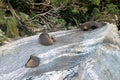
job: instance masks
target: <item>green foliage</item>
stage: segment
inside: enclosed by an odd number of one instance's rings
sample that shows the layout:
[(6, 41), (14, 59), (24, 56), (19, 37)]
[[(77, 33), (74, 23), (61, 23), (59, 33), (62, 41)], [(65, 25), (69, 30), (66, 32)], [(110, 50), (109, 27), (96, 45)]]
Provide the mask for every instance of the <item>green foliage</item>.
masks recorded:
[(51, 0), (51, 3), (56, 6), (59, 6), (61, 1), (62, 0)]
[(3, 15), (4, 17), (4, 13), (2, 9), (0, 9), (0, 24), (4, 24), (5, 23), (4, 19)]
[(100, 11), (99, 8), (94, 8), (92, 13), (91, 14), (94, 19), (92, 20), (97, 20), (98, 19), (102, 16)]
[(51, 3), (56, 6), (65, 5), (66, 5), (70, 4), (71, 0), (51, 0)]
[(9, 42), (7, 41), (9, 41), (8, 38), (3, 34), (5, 33), (0, 30), (0, 46), (4, 44), (5, 41)]
[(2, 18), (4, 14), (4, 12), (1, 8), (0, 10), (0, 18)]
[(22, 12), (19, 12), (19, 15), (22, 19), (22, 21), (28, 20), (30, 18), (29, 15), (26, 14)]
[(2, 0), (0, 0), (0, 7), (3, 7), (4, 5), (4, 1)]
[(112, 1), (110, 0), (105, 0), (106, 3), (110, 3)]
[[(0, 0), (0, 7), (5, 5), (5, 7), (7, 2), (9, 1), (15, 11), (18, 11), (18, 16), (20, 16), (20, 17), (30, 31), (34, 30), (34, 28), (40, 24), (48, 24), (53, 25), (52, 27), (54, 27), (54, 25), (56, 25), (64, 23), (65, 24), (66, 22), (66, 25), (73, 24), (73, 25), (78, 23), (84, 22), (90, 20), (94, 20), (107, 19), (108, 21), (108, 18), (111, 19), (111, 17), (107, 16), (109, 14), (113, 16), (116, 15), (114, 14), (120, 15), (120, 6), (119, 4), (120, 0), (4, 0)], [(8, 37), (17, 37), (22, 32), (24, 32), (25, 33), (22, 29), (20, 33), (19, 31), (21, 30), (18, 30), (18, 23), (16, 19), (11, 15), (8, 17), (6, 17), (5, 12), (4, 10), (0, 9), (0, 29), (6, 33)], [(37, 16), (39, 15), (36, 16), (37, 13), (42, 15)], [(101, 13), (105, 13), (105, 15), (103, 14)], [(32, 19), (29, 18), (32, 17)], [(43, 21), (40, 20), (44, 19), (43, 20)], [(28, 14), (30, 15), (27, 15)]]
[(54, 24), (59, 24), (64, 23), (64, 19), (60, 18), (56, 18), (56, 17), (49, 16), (49, 17)]
[(64, 0), (62, 1), (65, 5), (70, 4), (71, 0)]
[(30, 9), (32, 6), (30, 1), (34, 1), (33, 0), (6, 0), (6, 3), (9, 1), (9, 2), (12, 6), (13, 8), (19, 11), (29, 13), (30, 11)]
[(97, 5), (101, 4), (100, 3), (100, 0), (90, 0), (92, 4)]
[(54, 16), (49, 16), (50, 21), (53, 23), (53, 26), (55, 30), (61, 29), (65, 28), (65, 23), (64, 19), (60, 18), (52, 17)]
[(6, 23), (5, 24), (7, 28), (6, 33), (7, 36), (10, 37), (14, 37), (15, 38), (19, 36), (18, 26), (18, 22), (17, 22), (16, 18), (12, 17), (9, 17), (5, 18)]
[(71, 12), (74, 14), (78, 14), (79, 12), (78, 8), (73, 8)]
[(100, 8), (94, 8), (92, 14), (93, 15), (99, 15), (101, 13), (99, 9)]
[(105, 9), (105, 12), (108, 12), (110, 14), (114, 14), (112, 15), (116, 14), (120, 14), (120, 9), (116, 6), (118, 5), (114, 5), (112, 2), (110, 5), (109, 3)]
[(84, 6), (80, 8), (83, 12), (84, 13), (86, 13), (88, 10), (89, 9), (85, 6)]
[(37, 16), (36, 15), (36, 13), (32, 11), (31, 12), (29, 15), (31, 17)]

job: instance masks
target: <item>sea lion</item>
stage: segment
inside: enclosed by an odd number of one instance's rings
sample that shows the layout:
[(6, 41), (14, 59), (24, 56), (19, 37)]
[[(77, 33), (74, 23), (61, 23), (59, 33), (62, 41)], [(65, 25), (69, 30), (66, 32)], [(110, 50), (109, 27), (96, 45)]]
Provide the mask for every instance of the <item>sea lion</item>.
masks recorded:
[(56, 42), (55, 38), (54, 37), (49, 35), (47, 32), (42, 32), (44, 33), (40, 34), (39, 38), (39, 42), (43, 45), (47, 45), (45, 46), (51, 45), (55, 42)]
[(89, 22), (86, 22), (80, 25), (80, 27), (83, 31), (87, 31), (91, 29), (95, 29), (103, 26), (107, 24), (103, 22), (91, 21), (87, 21)]

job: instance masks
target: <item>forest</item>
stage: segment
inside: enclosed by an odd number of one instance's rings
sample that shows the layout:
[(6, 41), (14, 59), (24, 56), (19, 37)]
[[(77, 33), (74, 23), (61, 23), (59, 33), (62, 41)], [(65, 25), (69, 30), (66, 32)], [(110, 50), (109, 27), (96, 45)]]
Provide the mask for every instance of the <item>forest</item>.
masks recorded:
[(79, 24), (83, 23), (87, 21), (102, 21), (112, 23), (116, 25), (117, 25), (118, 29), (120, 29), (120, 4), (119, 6), (120, 0), (0, 0), (0, 45), (6, 44), (12, 40), (15, 40), (20, 38), (23, 37), (34, 35), (38, 33), (43, 31), (45, 29), (49, 32), (53, 32), (61, 30), (69, 30), (77, 28), (79, 25)]

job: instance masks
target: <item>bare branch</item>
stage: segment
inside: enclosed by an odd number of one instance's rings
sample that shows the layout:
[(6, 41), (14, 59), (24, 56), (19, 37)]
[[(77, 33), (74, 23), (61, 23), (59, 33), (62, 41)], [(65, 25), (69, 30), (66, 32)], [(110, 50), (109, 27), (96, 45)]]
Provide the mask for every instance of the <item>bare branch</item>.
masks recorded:
[(42, 5), (46, 6), (54, 8), (52, 7), (54, 6), (44, 3), (32, 3), (32, 5), (37, 6)]
[(57, 11), (62, 9), (63, 8), (65, 7), (63, 6), (59, 6), (61, 7), (55, 8), (55, 7), (52, 9), (46, 12), (39, 14), (38, 14), (31, 18), (32, 21), (34, 18), (35, 18), (39, 16), (43, 16), (49, 14), (49, 16), (52, 11)]

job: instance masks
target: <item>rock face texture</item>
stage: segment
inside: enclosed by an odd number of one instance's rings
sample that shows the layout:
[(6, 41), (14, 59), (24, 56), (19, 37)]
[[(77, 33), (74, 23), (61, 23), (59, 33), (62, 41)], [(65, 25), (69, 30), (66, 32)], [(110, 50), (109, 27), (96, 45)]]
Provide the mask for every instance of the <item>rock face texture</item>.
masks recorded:
[[(115, 25), (107, 23), (108, 24), (98, 29), (87, 31), (74, 30), (70, 31), (62, 31), (51, 33), (50, 34), (56, 38), (56, 43), (50, 46), (44, 46), (39, 44), (39, 40), (38, 39), (39, 35), (34, 36), (22, 39), (11, 43), (0, 47), (0, 80), (120, 80), (120, 40), (117, 28)], [(34, 55), (40, 58), (40, 63), (38, 67), (32, 68), (26, 68), (25, 65), (29, 59), (30, 55)]]

